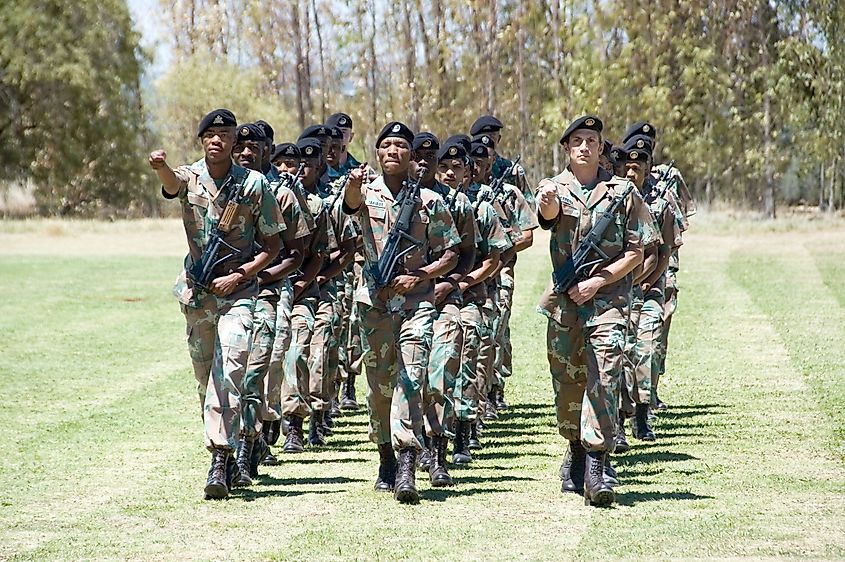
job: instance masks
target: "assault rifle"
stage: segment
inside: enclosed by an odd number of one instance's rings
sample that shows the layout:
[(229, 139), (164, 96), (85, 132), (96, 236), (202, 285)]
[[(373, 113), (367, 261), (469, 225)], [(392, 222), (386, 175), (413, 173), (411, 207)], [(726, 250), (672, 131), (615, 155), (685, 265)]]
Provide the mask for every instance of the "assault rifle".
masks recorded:
[(676, 177), (671, 177), (671, 173), (674, 168), (675, 160), (671, 160), (664, 171), (660, 175), (657, 180), (657, 185), (664, 183), (662, 190), (660, 191), (655, 199), (658, 197), (663, 197), (669, 188), (678, 182)]
[[(397, 220), (388, 236), (381, 255), (376, 263), (369, 266), (370, 272), (375, 281), (376, 288), (381, 289), (389, 284), (394, 279), (399, 260), (422, 244), (422, 240), (417, 240), (410, 235), (412, 217), (420, 200), (419, 196), (422, 177), (427, 171), (425, 167), (419, 167), (416, 181), (404, 180), (403, 185), (403, 197)], [(403, 250), (398, 249), (403, 239), (411, 243)]]
[[(230, 230), (237, 211), (238, 204), (236, 197), (240, 189), (240, 185), (229, 186), (231, 175), (221, 189), (229, 188), (223, 213), (211, 233), (199, 261), (195, 262), (187, 271), (187, 275), (194, 285), (210, 293), (210, 284), (214, 277), (213, 274), (216, 267), (226, 261), (241, 254), (240, 250), (225, 242), (224, 236)], [(224, 247), (231, 251), (226, 255), (220, 257), (221, 251)]]
[(474, 205), (475, 211), (483, 200), (492, 203), (496, 202), (503, 203), (505, 199), (505, 179), (516, 174), (516, 168), (522, 156), (517, 156), (513, 162), (510, 168), (504, 171), (501, 176), (493, 178), (490, 185), (490, 190), (479, 194)]
[(339, 199), (343, 196), (347, 184), (348, 184), (350, 177), (348, 173), (344, 175), (342, 182), (338, 186), (336, 190), (332, 195), (332, 199), (328, 203), (324, 201), (323, 207), (321, 208), (320, 215), (325, 212), (330, 213), (337, 203)]
[[(561, 294), (566, 293), (576, 283), (586, 278), (595, 267), (607, 262), (611, 259), (600, 247), (600, 243), (605, 232), (614, 220), (615, 214), (624, 203), (628, 196), (634, 188), (633, 184), (629, 184), (623, 194), (613, 199), (608, 207), (601, 215), (594, 225), (565, 262), (560, 270), (554, 268), (553, 275), (554, 293)], [(588, 261), (588, 255), (593, 251), (600, 257)]]

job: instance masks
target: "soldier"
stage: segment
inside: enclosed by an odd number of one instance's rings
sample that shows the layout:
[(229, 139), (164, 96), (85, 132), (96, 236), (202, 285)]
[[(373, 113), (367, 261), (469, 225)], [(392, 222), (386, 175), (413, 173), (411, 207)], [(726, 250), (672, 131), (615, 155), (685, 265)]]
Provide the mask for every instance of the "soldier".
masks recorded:
[(354, 137), (353, 122), (350, 116), (345, 113), (340, 112), (332, 115), (326, 120), (326, 126), (340, 129), (342, 136), (342, 142), (339, 157), (338, 165), (335, 171), (337, 177), (343, 176), (351, 170), (360, 166), (361, 164), (348, 150)]
[[(187, 322), (187, 339), (203, 411), (206, 447), (211, 451), (212, 460), (205, 488), (205, 499), (222, 499), (228, 495), (230, 485), (227, 464), (238, 439), (254, 437), (255, 427), (241, 423), (243, 418), (249, 419), (243, 408), (258, 406), (243, 404), (243, 396), (258, 396), (257, 378), (246, 378), (255, 301), (258, 291), (257, 274), (277, 256), (280, 248), (279, 233), (282, 229), (278, 206), (270, 193), (266, 179), (259, 173), (232, 163), (232, 150), (235, 140), (236, 118), (229, 110), (219, 109), (206, 115), (200, 122), (197, 134), (203, 145), (204, 158), (191, 165), (170, 169), (163, 149), (152, 152), (148, 160), (162, 184), (162, 195), (168, 199), (179, 198), (189, 250), (185, 260), (185, 267), (174, 288)], [(224, 249), (222, 254), (202, 257), (215, 241), (213, 235), (219, 235), (232, 250)], [(205, 286), (199, 285), (205, 276), (193, 266), (223, 259), (212, 269)]]
[(324, 325), (318, 333), (315, 323), (320, 290), (317, 277), (324, 268), (330, 251), (330, 224), (326, 214), (321, 212), (323, 201), (316, 193), (316, 186), (323, 163), (322, 149), (319, 141), (313, 138), (304, 138), (297, 143), (304, 166), (300, 179), (306, 198), (306, 206), (314, 218), (314, 228), (305, 244), (305, 252), (302, 268), (290, 277), (293, 283), (291, 325), (291, 342), (284, 361), (284, 378), (282, 386), (283, 413), (288, 422), (288, 431), (283, 449), (287, 453), (303, 452), (303, 424), (305, 417), (310, 416), (309, 439), (311, 445), (318, 446), (324, 444), (323, 437), (319, 430), (322, 407), (322, 380), (315, 378), (323, 372), (313, 372), (314, 360), (311, 356), (312, 338), (327, 338)]
[[(509, 321), (515, 284), (514, 271), (517, 258), (514, 254), (509, 261), (502, 264), (498, 277), (499, 282), (497, 304), (499, 309), (494, 325), (494, 339), (497, 345), (496, 352), (493, 384), (489, 398), (486, 402), (485, 419), (497, 419), (496, 410), (503, 410), (508, 407), (504, 399), (505, 380), (512, 375), (512, 350)], [(533, 230), (539, 226), (536, 215), (517, 187), (511, 184), (505, 183), (500, 203), (507, 219), (519, 236), (514, 245), (515, 253), (527, 250), (533, 243)], [(473, 142), (481, 144), (487, 148), (489, 156), (485, 157), (474, 157), (482, 178), (489, 176), (492, 164), (495, 146), (495, 140), (487, 134), (482, 134)]]
[[(570, 442), (563, 472), (563, 491), (584, 492), (585, 503), (606, 506), (615, 500), (614, 492), (604, 479), (606, 454), (613, 451), (627, 317), (628, 296), (631, 289), (631, 273), (643, 260), (643, 246), (651, 243), (655, 235), (648, 212), (630, 182), (612, 176), (599, 166), (599, 156), (602, 150), (602, 122), (596, 116), (584, 116), (575, 120), (559, 139), (569, 157), (569, 166), (562, 174), (542, 181), (537, 191), (541, 227), (551, 231), (550, 251), (554, 277), (540, 300), (539, 311), (548, 317), (547, 341), (550, 370), (552, 375), (559, 433)], [(587, 278), (578, 280), (571, 287), (559, 286), (564, 265), (604, 211), (620, 198), (622, 205), (617, 211), (618, 219), (612, 221), (601, 237), (600, 248), (610, 258), (592, 269)]]
[[(506, 181), (519, 189), (532, 212), (536, 214), (536, 200), (530, 184), (527, 179), (524, 168), (520, 165), (514, 166), (512, 161), (500, 155), (493, 149), (495, 158), (492, 167), (492, 173), (494, 177), (506, 176)], [(499, 145), (502, 137), (501, 132), (504, 126), (501, 121), (491, 115), (486, 115), (477, 119), (473, 124), (470, 130), (470, 135), (475, 139), (483, 135), (487, 135), (493, 140), (494, 146)]]
[[(424, 132), (416, 135), (412, 144), (412, 158), (426, 171), (420, 184), (443, 197), (444, 205), (452, 218), (461, 241), (457, 248), (458, 262), (454, 269), (436, 280), (434, 288), (434, 303), (436, 308), (431, 353), (424, 393), (424, 416), (426, 433), (423, 438), (430, 437), (430, 443), (425, 441), (419, 466), (429, 471), (432, 487), (453, 486), (453, 481), (447, 470), (445, 457), (448, 441), (453, 435), (451, 429), (455, 418), (454, 397), (458, 375), (463, 345), (463, 327), (461, 321), (461, 294), (457, 287), (474, 264), (477, 233), (472, 208), (466, 195), (436, 179), (440, 161), (458, 157), (465, 158), (464, 148), (457, 144), (440, 146), (438, 138), (430, 133)], [(457, 432), (463, 431), (462, 422), (458, 422)], [(430, 456), (426, 450), (430, 445)]]
[[(431, 345), (431, 335), (435, 312), (433, 280), (454, 268), (458, 254), (452, 249), (460, 244), (460, 239), (441, 198), (426, 188), (421, 188), (418, 198), (406, 201), (413, 204), (409, 235), (420, 243), (414, 250), (409, 240), (402, 240), (398, 249), (409, 251), (400, 262), (395, 276), (383, 287), (375, 277), (375, 269), (408, 195), (411, 182), (411, 145), (414, 135), (407, 126), (399, 122), (390, 122), (377, 137), (376, 148), (382, 173), (362, 191), (363, 166), (353, 170), (344, 194), (344, 212), (357, 216), (362, 228), (366, 263), (355, 294), (362, 330), (368, 388), (367, 397), (370, 415), (369, 437), (378, 444), (380, 463), (375, 488), (379, 491), (394, 491), (395, 498), (402, 503), (417, 503), (419, 499), (414, 473), (423, 432), (421, 387), (424, 383)], [(432, 252), (441, 254), (440, 258), (432, 262), (428, 259)], [(399, 452), (398, 467), (393, 449)]]
[[(665, 359), (668, 349), (668, 337), (672, 317), (677, 308), (677, 297), (678, 293), (677, 274), (679, 267), (679, 254), (677, 250), (672, 252), (669, 263), (664, 294), (664, 306), (662, 323), (655, 352), (657, 356), (658, 370), (652, 385), (652, 406), (658, 410), (666, 410), (666, 405), (659, 398), (657, 391), (660, 376), (665, 372)], [(696, 213), (695, 203), (680, 171), (674, 167), (670, 170), (666, 164), (657, 165), (653, 164), (651, 174), (656, 180), (664, 175), (668, 176), (668, 189), (659, 188), (662, 192), (667, 193), (676, 212), (676, 217), (683, 233), (688, 227), (688, 218)], [(631, 138), (637, 135), (644, 135), (651, 138), (655, 150), (657, 145), (656, 137), (657, 131), (653, 124), (645, 121), (641, 121), (629, 126), (622, 142), (626, 142)]]
[(277, 171), (271, 163), (271, 157), (273, 153), (274, 131), (270, 124), (262, 120), (257, 120), (254, 124), (259, 128), (264, 135), (265, 139), (263, 149), (263, 153), (259, 171), (267, 177), (269, 183), (278, 180), (279, 176)]

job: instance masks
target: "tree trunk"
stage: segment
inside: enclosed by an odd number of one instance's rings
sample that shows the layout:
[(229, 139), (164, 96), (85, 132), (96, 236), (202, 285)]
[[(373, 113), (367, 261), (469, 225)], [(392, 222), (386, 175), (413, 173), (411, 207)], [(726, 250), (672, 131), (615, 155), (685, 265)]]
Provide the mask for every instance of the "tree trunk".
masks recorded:
[(316, 0), (312, 0), (311, 4), (313, 13), (315, 29), (317, 36), (319, 54), (320, 72), (320, 76), (321, 82), (319, 90), (321, 95), (320, 122), (325, 122), (327, 110), (328, 96), (328, 89), (329, 81), (326, 72), (324, 57), (324, 51), (319, 14), (316, 3)]

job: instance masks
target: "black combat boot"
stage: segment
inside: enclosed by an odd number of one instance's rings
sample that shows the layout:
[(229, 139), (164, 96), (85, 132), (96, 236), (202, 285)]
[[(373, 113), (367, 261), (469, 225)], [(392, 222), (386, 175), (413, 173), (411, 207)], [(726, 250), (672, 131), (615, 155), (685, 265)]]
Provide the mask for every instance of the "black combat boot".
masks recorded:
[(612, 487), (616, 487), (621, 485), (617, 473), (611, 463), (610, 458), (610, 454), (606, 454), (605, 456), (604, 477), (605, 481), (608, 485)]
[(234, 486), (234, 481), (239, 475), (239, 470), (235, 459), (233, 455), (227, 455), (226, 464), (226, 484), (228, 489), (231, 490)]
[(587, 453), (586, 460), (586, 465), (584, 475), (584, 495), (585, 505), (593, 505), (599, 507), (609, 507), (615, 500), (615, 495), (613, 490), (607, 483), (604, 478), (606, 452), (598, 452), (592, 451)]
[(333, 434), (332, 428), (334, 427), (334, 421), (331, 416), (330, 411), (326, 410), (321, 412), (320, 424), (319, 427), (321, 434), (324, 438)]
[(303, 435), (303, 431), (302, 427), (304, 419), (295, 415), (288, 418), (288, 429), (285, 442), (283, 448), (283, 452), (288, 453), (300, 453), (304, 451)]
[(643, 441), (655, 441), (656, 437), (650, 425), (648, 418), (648, 414), (649, 404), (636, 404), (635, 416), (632, 425), (632, 433), (634, 437)]
[(485, 403), (485, 410), (483, 418), (488, 421), (494, 421), (498, 419), (498, 413), (496, 408), (495, 399), (495, 391), (491, 390), (487, 395), (487, 399)]
[(462, 465), (469, 464), (472, 460), (472, 456), (468, 446), (470, 421), (458, 421), (456, 425), (455, 437), (453, 449), (453, 461), (455, 464)]
[(478, 421), (470, 422), (470, 431), (469, 438), (467, 442), (467, 445), (470, 450), (479, 450), (483, 448), (482, 444), (480, 442), (480, 435), (478, 429)]
[(431, 456), (431, 463), (429, 471), (430, 480), (432, 487), (449, 487), (454, 485), (454, 481), (447, 471), (447, 464), (446, 459), (448, 440), (444, 435), (436, 435), (432, 437)]
[(206, 485), (204, 491), (206, 500), (213, 499), (223, 499), (228, 496), (229, 490), (227, 483), (227, 459), (229, 456), (229, 451), (225, 449), (217, 448), (212, 450), (211, 462)]
[(343, 387), (342, 397), (340, 405), (341, 410), (357, 411), (359, 407), (355, 397), (355, 388), (354, 390), (355, 375), (351, 373), (348, 373), (347, 378), (344, 382)]
[(428, 471), (430, 468), (433, 456), (433, 453), (431, 449), (431, 440), (428, 436), (424, 434), (422, 438), (422, 443), (423, 447), (419, 455), (419, 468), (422, 470)]
[(253, 482), (250, 476), (250, 464), (252, 453), (254, 446), (254, 442), (252, 438), (241, 438), (238, 443), (236, 455), (236, 461), (239, 473), (232, 483), (236, 487), (252, 486)]
[(314, 411), (310, 417), (309, 424), (309, 430), (308, 441), (311, 446), (323, 446), (326, 444), (320, 430), (320, 425), (322, 416), (322, 412)]
[(268, 446), (275, 446), (281, 434), (281, 420), (275, 420), (273, 421), (263, 421), (264, 427), (265, 429), (266, 427), (265, 438)]
[(626, 436), (625, 421), (625, 414), (620, 411), (619, 420), (615, 437), (615, 453), (624, 453), (630, 451), (630, 445), (627, 440)]
[(508, 409), (508, 405), (504, 398), (504, 389), (500, 386), (494, 387), (495, 406), (497, 411), (503, 412)]
[(415, 484), (415, 477), (417, 450), (413, 448), (400, 449), (396, 475), (394, 495), (395, 499), (401, 503), (408, 504), (415, 504), (419, 503), (419, 494)]
[(560, 478), (562, 481), (561, 492), (583, 493), (584, 483), (583, 479), (586, 460), (586, 452), (580, 441), (570, 441), (568, 451), (560, 469)]
[(255, 439), (250, 460), (250, 476), (254, 481), (258, 476), (258, 467), (269, 451), (269, 447), (266, 442), (263, 432), (261, 432)]
[(656, 392), (654, 394), (654, 408), (659, 411), (664, 411), (668, 410), (668, 406), (660, 399)]
[(377, 492), (390, 492), (394, 490), (397, 469), (396, 460), (391, 443), (385, 443), (378, 446), (380, 460), (377, 479), (374, 487)]

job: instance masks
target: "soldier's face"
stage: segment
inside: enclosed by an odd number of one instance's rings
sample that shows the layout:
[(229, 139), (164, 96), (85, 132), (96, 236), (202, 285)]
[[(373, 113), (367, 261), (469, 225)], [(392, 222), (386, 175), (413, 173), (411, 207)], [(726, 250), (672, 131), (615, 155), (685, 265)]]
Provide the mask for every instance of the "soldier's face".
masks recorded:
[(329, 143), (325, 158), (327, 164), (333, 168), (336, 168), (340, 163), (340, 157), (343, 143), (342, 139), (331, 139)]
[(427, 182), (434, 178), (437, 170), (437, 166), (436, 151), (430, 149), (414, 150), (412, 157), (419, 167), (426, 167), (426, 173), (422, 179)]
[(644, 162), (638, 161), (630, 161), (625, 163), (624, 168), (624, 177), (634, 183), (638, 189), (643, 186), (647, 172), (647, 168)]
[(263, 159), (263, 154), (264, 142), (250, 141), (244, 141), (236, 144), (233, 150), (233, 155), (236, 162), (243, 167), (254, 170), (259, 170)]
[(280, 172), (291, 174), (295, 174), (299, 167), (299, 159), (295, 158), (281, 158), (274, 161), (274, 165), (278, 168)]
[(599, 162), (599, 158), (602, 146), (602, 142), (600, 134), (596, 131), (589, 129), (577, 129), (571, 133), (566, 144), (566, 148), (569, 154), (570, 162), (582, 166), (597, 166)]
[(350, 128), (345, 128), (341, 127), (340, 129), (343, 134), (343, 143), (344, 147), (348, 147), (354, 137), (354, 131)]
[(401, 175), (407, 173), (410, 165), (411, 157), (410, 145), (407, 140), (397, 137), (387, 137), (381, 141), (377, 150), (377, 154), (381, 168), (386, 175)]
[(273, 150), (273, 146), (272, 142), (268, 140), (264, 145), (264, 150), (261, 161), (262, 165), (263, 166), (269, 163)]
[(500, 142), (501, 138), (501, 132), (499, 131), (494, 131), (496, 132), (487, 133), (489, 137), (493, 140), (495, 145), (498, 146)]
[(321, 166), (320, 160), (313, 158), (307, 158), (302, 161), (305, 165), (300, 176), (299, 176), (303, 186), (310, 187), (316, 184), (319, 177), (319, 173)]
[(466, 173), (466, 168), (463, 161), (459, 159), (445, 159), (439, 163), (437, 171), (437, 180), (445, 184), (454, 189), (458, 189), (463, 184)]
[(475, 170), (474, 181), (482, 182), (486, 180), (490, 172), (492, 162), (489, 157), (473, 156), (473, 159), (475, 163)]
[(233, 146), (235, 139), (235, 127), (211, 127), (202, 133), (201, 140), (206, 160), (211, 163), (219, 163), (231, 158)]

